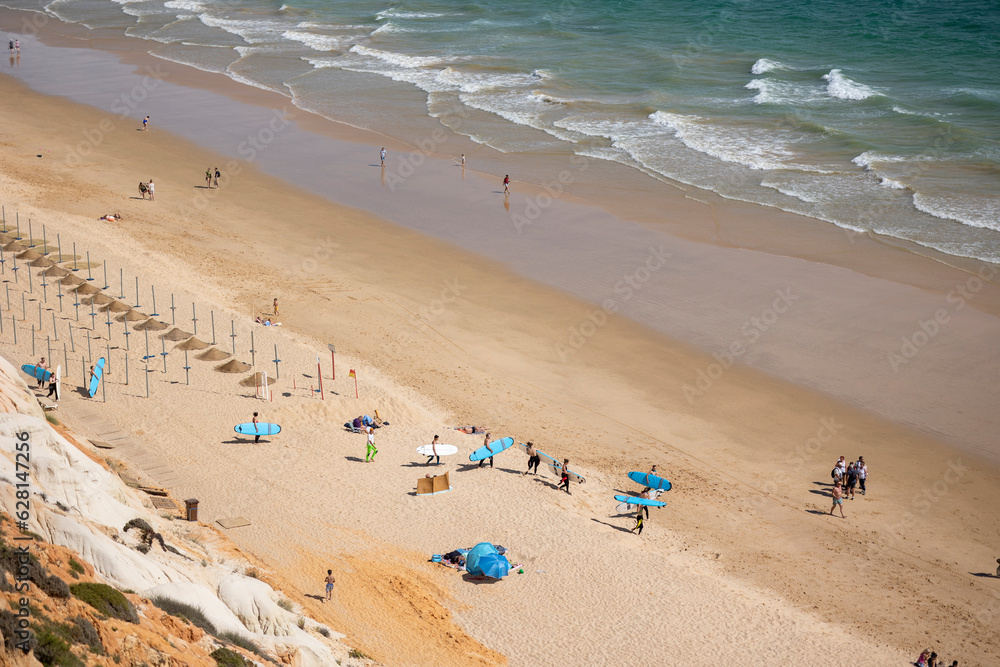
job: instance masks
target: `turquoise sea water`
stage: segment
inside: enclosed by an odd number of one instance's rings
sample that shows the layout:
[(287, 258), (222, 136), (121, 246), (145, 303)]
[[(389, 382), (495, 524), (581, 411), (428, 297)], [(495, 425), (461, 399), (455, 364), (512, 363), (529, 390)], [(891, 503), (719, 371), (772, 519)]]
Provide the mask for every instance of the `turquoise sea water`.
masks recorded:
[(391, 91), (418, 93), (427, 102), (421, 112), (475, 141), (509, 153), (570, 151), (633, 166), (638, 177), (678, 181), (739, 199), (806, 214), (852, 229), (871, 230), (957, 255), (1000, 263), (1000, 4), (986, 0), (947, 2), (873, 0), (867, 3), (711, 1), (508, 0), (379, 2), (215, 0), (2, 0), (7, 7), (45, 11), (64, 20), (148, 40), (150, 53), (287, 95), (298, 106), (338, 120), (406, 138)]

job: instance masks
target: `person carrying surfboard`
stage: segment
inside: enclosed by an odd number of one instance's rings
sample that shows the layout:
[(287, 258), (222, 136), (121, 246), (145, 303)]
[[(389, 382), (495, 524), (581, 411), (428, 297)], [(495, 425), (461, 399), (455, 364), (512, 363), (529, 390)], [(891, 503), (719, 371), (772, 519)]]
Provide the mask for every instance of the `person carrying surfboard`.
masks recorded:
[(55, 373), (50, 375), (49, 384), (49, 388), (47, 396), (49, 398), (54, 398), (58, 399), (57, 395), (58, 381), (57, 377)]
[(571, 494), (569, 487), (569, 482), (568, 459), (564, 459), (563, 463), (560, 470), (561, 476), (561, 480), (558, 488), (563, 489), (568, 493), (566, 494)]
[[(484, 441), (484, 446), (488, 447), (490, 437), (490, 433), (486, 433)], [(491, 469), (494, 466), (493, 455), (488, 458)], [(479, 465), (480, 468), (482, 468), (487, 459), (481, 459)]]
[(42, 388), (44, 383), (43, 379), (45, 375), (45, 371), (47, 368), (46, 358), (42, 357), (37, 365), (38, 370), (39, 368), (42, 371), (37, 373), (37, 388), (40, 389)]
[[(252, 423), (254, 426), (255, 431), (258, 431), (258, 426), (257, 427), (258, 421), (258, 412), (253, 412)], [(260, 436), (259, 431), (255, 435), (254, 443), (259, 443)]]
[(538, 467), (540, 463), (540, 457), (532, 442), (526, 442), (525, 450), (529, 457), (528, 462), (528, 468), (524, 475), (526, 475), (531, 472), (534, 466), (534, 474), (538, 475)]
[(436, 465), (440, 465), (440, 456), (437, 451), (437, 445), (439, 440), (439, 436), (435, 435), (431, 444), (433, 454), (429, 456), (425, 466), (430, 465), (431, 461), (436, 458), (437, 460)]

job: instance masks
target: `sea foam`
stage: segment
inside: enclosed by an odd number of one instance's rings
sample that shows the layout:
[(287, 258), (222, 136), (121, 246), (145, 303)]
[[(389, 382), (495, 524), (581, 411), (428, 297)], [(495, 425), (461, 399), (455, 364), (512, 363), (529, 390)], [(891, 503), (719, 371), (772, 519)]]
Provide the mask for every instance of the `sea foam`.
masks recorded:
[(881, 94), (873, 88), (855, 81), (844, 75), (840, 69), (833, 69), (827, 74), (821, 77), (828, 82), (827, 87), (827, 91), (830, 96), (841, 99), (850, 100), (863, 100), (876, 95)]
[(751, 73), (754, 75), (758, 75), (772, 71), (779, 70), (785, 70), (790, 69), (779, 61), (772, 60), (765, 58), (760, 58), (755, 62), (751, 68)]

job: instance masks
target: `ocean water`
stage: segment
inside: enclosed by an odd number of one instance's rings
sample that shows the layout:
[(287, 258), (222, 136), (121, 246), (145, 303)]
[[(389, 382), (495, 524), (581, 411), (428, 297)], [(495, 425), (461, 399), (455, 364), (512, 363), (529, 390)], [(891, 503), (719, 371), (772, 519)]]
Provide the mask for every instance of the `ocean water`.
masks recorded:
[(938, 3), (915, 0), (871, 0), (861, 6), (836, 2), (684, 0), (643, 3), (626, 0), (408, 0), (404, 2), (321, 0), (2, 0), (2, 6), (47, 12), (67, 22), (111, 30), (148, 41), (150, 53), (288, 96), (295, 105), (333, 119), (407, 139), (393, 91), (420, 96), (420, 113), (477, 142), (507, 153), (569, 151), (634, 167), (637, 177), (679, 182), (738, 199), (808, 215), (852, 230), (877, 232), (960, 256), (1000, 263), (1000, 2), (979, 0)]

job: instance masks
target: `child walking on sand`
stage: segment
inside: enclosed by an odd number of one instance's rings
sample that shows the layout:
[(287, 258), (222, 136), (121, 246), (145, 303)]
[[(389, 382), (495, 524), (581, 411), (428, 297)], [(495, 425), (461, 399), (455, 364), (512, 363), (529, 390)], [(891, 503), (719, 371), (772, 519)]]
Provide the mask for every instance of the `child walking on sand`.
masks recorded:
[(636, 535), (641, 535), (643, 527), (643, 513), (641, 507), (635, 518), (636, 520), (636, 524), (630, 532), (638, 531)]
[(366, 429), (367, 437), (367, 441), (366, 462), (374, 462), (375, 455), (379, 452), (375, 446), (374, 433), (373, 427), (367, 425)]

